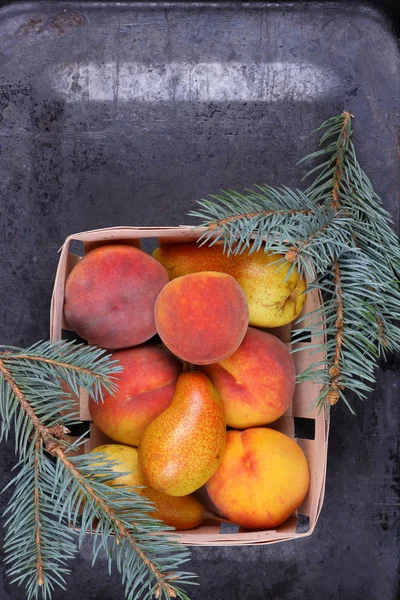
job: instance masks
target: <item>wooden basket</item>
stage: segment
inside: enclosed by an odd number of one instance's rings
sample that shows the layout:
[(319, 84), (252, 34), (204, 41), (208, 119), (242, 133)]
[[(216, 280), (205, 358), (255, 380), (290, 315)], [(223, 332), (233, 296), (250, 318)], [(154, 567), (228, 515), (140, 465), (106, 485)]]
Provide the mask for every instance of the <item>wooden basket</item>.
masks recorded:
[[(304, 501), (296, 513), (274, 530), (252, 531), (237, 527), (209, 521), (192, 530), (179, 532), (178, 536), (183, 543), (189, 545), (228, 545), (267, 544), (311, 535), (316, 525), (324, 498), (329, 424), (328, 410), (315, 408), (308, 409), (320, 391), (320, 386), (308, 381), (296, 385), (296, 391), (291, 405), (282, 417), (270, 426), (296, 439), (306, 455), (310, 470), (310, 488)], [(201, 235), (201, 230), (186, 226), (167, 228), (131, 228), (117, 227), (80, 233), (69, 236), (62, 248), (55, 281), (51, 306), (50, 329), (50, 339), (55, 342), (63, 337), (63, 333), (67, 328), (63, 315), (65, 281), (75, 264), (81, 259), (71, 251), (71, 243), (81, 242), (84, 253), (98, 246), (115, 242), (132, 244), (139, 247), (145, 238), (155, 238), (155, 242), (172, 243), (194, 241)], [(293, 354), (298, 374), (321, 357), (306, 349), (316, 340), (310, 338), (309, 342), (297, 344), (305, 349)], [(85, 446), (85, 451), (89, 451), (93, 448), (109, 441), (92, 422), (90, 428), (90, 438)], [(321, 298), (318, 290), (308, 292), (302, 315), (314, 310), (320, 306)], [(82, 421), (90, 421), (90, 415), (88, 411), (88, 396), (86, 390), (81, 390), (79, 401), (80, 417)], [(287, 344), (290, 344), (294, 323), (270, 331)], [(321, 336), (323, 332), (321, 323)]]

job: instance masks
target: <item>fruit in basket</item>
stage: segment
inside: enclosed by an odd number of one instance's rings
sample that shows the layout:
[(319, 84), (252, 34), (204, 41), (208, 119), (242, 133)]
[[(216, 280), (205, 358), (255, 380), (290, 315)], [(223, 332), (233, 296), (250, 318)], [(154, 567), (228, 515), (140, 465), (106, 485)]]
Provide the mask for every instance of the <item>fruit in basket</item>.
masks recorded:
[(143, 433), (148, 425), (170, 405), (174, 394), (176, 382), (182, 367), (182, 363), (165, 350), (157, 346), (146, 345), (113, 353), (113, 358), (119, 361), (123, 368), (122, 372), (118, 374), (118, 389), (115, 395), (105, 394), (103, 402), (96, 403), (90, 396), (89, 403), (89, 409), (91, 417), (97, 427), (110, 438), (121, 443), (138, 446)]
[(230, 275), (213, 272), (202, 272), (184, 276), (170, 282), (162, 290), (155, 303), (155, 318), (157, 331), (165, 345), (175, 354), (185, 361), (195, 364), (208, 364), (222, 360), (234, 352), (242, 342), (248, 326), (248, 308), (245, 296), (239, 285)]
[(169, 408), (153, 421), (145, 431), (139, 449), (139, 464), (148, 485), (158, 490), (173, 496), (183, 496), (191, 493), (202, 486), (216, 470), (221, 460), (225, 445), (225, 421), (223, 405), (213, 385), (203, 373), (195, 372), (185, 372), (179, 376), (174, 397)]
[(104, 245), (87, 253), (73, 269), (66, 282), (65, 293), (64, 316), (69, 328), (75, 331), (91, 344), (110, 349), (120, 349), (140, 344), (152, 337), (156, 332), (154, 317), (154, 305), (157, 297), (163, 287), (168, 281), (168, 276), (164, 267), (157, 261), (139, 249), (129, 245)]
[[(138, 495), (145, 497), (155, 504), (156, 511), (150, 512), (151, 516), (162, 521), (167, 525), (179, 530), (191, 529), (197, 526), (202, 522), (206, 515), (205, 509), (197, 499), (190, 495), (179, 497), (172, 497), (147, 487), (138, 463), (138, 452), (136, 448), (119, 444), (107, 444), (98, 447), (91, 451), (91, 453), (104, 453), (108, 458), (119, 462), (111, 468), (117, 475), (115, 479), (109, 482), (109, 485), (115, 485), (131, 487), (142, 486), (141, 488), (135, 490)], [(130, 473), (126, 475), (118, 476), (119, 473)]]
[(300, 313), (305, 301), (305, 295), (306, 283), (297, 270), (293, 270), (290, 276), (285, 280), (291, 263), (277, 267), (272, 263), (279, 259), (284, 259), (283, 255), (275, 255), (262, 249), (250, 254), (248, 250), (239, 255), (229, 255), (223, 253), (223, 243), (217, 243), (212, 246), (200, 246), (196, 243), (191, 243), (164, 244), (154, 250), (153, 256), (167, 269), (170, 279), (201, 271), (215, 271), (227, 273), (234, 277), (242, 288), (248, 301), (250, 325), (258, 327), (272, 328), (286, 324), (294, 320)]
[(210, 379), (215, 386), (224, 404), (227, 425), (235, 428), (242, 429), (271, 423), (280, 417), (287, 409), (293, 397), (295, 386), (295, 368), (292, 356), (282, 341), (272, 334), (249, 327), (243, 342), (235, 352), (224, 360), (211, 365), (206, 365), (200, 368)]
[(306, 496), (309, 486), (309, 469), (304, 453), (294, 440), (276, 430), (265, 428), (254, 428), (243, 431), (228, 431), (225, 450), (222, 461), (218, 469), (207, 483), (207, 491), (212, 501), (225, 517), (237, 524), (250, 529), (268, 529), (273, 528), (284, 522), (300, 505)]

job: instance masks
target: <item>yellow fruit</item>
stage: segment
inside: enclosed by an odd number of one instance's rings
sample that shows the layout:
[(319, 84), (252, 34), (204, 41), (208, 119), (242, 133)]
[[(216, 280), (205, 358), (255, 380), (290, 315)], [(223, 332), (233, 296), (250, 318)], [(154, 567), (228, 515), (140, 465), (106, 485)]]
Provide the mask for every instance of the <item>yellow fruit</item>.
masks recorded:
[(242, 288), (248, 301), (250, 326), (272, 328), (287, 324), (295, 319), (300, 313), (305, 301), (306, 282), (295, 268), (285, 282), (286, 276), (290, 267), (290, 262), (278, 267), (272, 263), (283, 258), (283, 255), (267, 253), (262, 249), (251, 254), (247, 251), (242, 254), (226, 256), (223, 251), (223, 246), (220, 242), (210, 246), (200, 246), (195, 243), (182, 243), (180, 244), (165, 244), (154, 250), (153, 257), (165, 267), (171, 280), (191, 273), (203, 271), (214, 271), (227, 273), (236, 279)]
[(216, 470), (221, 460), (225, 444), (225, 421), (223, 405), (213, 385), (203, 373), (195, 372), (185, 372), (178, 377), (175, 394), (169, 407), (149, 425), (142, 438), (139, 448), (139, 464), (146, 481), (151, 487), (173, 496), (182, 496), (189, 494), (202, 486)]
[(227, 431), (226, 449), (221, 463), (217, 471), (207, 483), (207, 491), (212, 501), (225, 516), (237, 524), (250, 529), (267, 529), (276, 527), (287, 519), (300, 505), (306, 496), (309, 486), (309, 468), (303, 451), (295, 441), (282, 433), (268, 428), (253, 428), (243, 431)]
[[(173, 527), (178, 530), (191, 529), (195, 527), (201, 523), (205, 517), (205, 510), (199, 501), (192, 496), (173, 497), (162, 493), (149, 487), (146, 484), (138, 463), (138, 450), (133, 447), (120, 444), (106, 444), (95, 448), (91, 453), (105, 453), (109, 459), (119, 460), (119, 464), (112, 467), (112, 469), (116, 474), (116, 478), (109, 482), (109, 485), (121, 485), (129, 487), (146, 486), (146, 487), (140, 489), (136, 489), (137, 494), (147, 498), (154, 503), (156, 510), (151, 512), (151, 516), (162, 521), (167, 525)], [(122, 476), (117, 474), (130, 472), (130, 474)]]
[(227, 425), (237, 429), (242, 429), (271, 423), (283, 415), (288, 408), (292, 400), (295, 389), (295, 365), (292, 356), (284, 343), (272, 334), (249, 327), (246, 336), (236, 352), (226, 359), (215, 364), (202, 366), (201, 370), (208, 376), (216, 388), (224, 405)]

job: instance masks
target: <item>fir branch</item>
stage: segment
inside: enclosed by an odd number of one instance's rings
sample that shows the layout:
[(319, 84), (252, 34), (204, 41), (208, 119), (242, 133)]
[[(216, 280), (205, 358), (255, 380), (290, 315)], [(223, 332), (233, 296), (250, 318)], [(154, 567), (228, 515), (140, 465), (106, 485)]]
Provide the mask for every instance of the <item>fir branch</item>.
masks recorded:
[[(193, 575), (179, 570), (179, 566), (188, 560), (189, 555), (181, 545), (168, 538), (158, 536), (162, 532), (171, 530), (149, 515), (154, 506), (130, 489), (113, 489), (106, 484), (116, 477), (112, 470), (113, 462), (105, 459), (101, 465), (86, 456), (69, 456), (66, 452), (77, 448), (83, 443), (82, 439), (70, 444), (65, 439), (66, 430), (63, 424), (68, 417), (59, 413), (60, 409), (71, 408), (73, 401), (70, 396), (60, 398), (56, 396), (63, 391), (58, 380), (61, 373), (74, 373), (69, 379), (75, 386), (84, 385), (90, 390), (95, 390), (95, 400), (102, 401), (102, 386), (109, 390), (115, 390), (114, 376), (119, 370), (119, 366), (99, 349), (83, 347), (75, 348), (68, 343), (58, 343), (55, 348), (45, 341), (25, 351), (1, 353), (0, 374), (2, 381), (0, 402), (1, 414), (6, 414), (7, 402), (14, 417), (17, 445), (22, 461), (22, 470), (12, 482), (17, 485), (9, 508), (12, 516), (7, 523), (9, 529), (5, 547), (15, 580), (26, 585), (28, 598), (37, 598), (40, 590), (44, 599), (49, 598), (54, 585), (62, 585), (65, 568), (59, 559), (58, 550), (47, 552), (45, 542), (52, 537), (44, 530), (44, 523), (54, 525), (54, 518), (58, 519), (62, 532), (71, 521), (76, 527), (80, 518), (82, 525), (78, 541), (82, 543), (87, 528), (93, 531), (93, 519), (99, 519), (94, 534), (94, 561), (102, 547), (109, 559), (109, 567), (114, 557), (124, 583), (128, 600), (133, 599), (139, 588), (148, 599), (155, 593), (164, 598), (178, 597), (186, 600), (188, 595), (175, 584), (181, 582), (192, 583)], [(20, 540), (23, 535), (33, 541), (18, 559), (14, 539)], [(46, 456), (46, 452), (57, 460), (56, 467)], [(44, 473), (46, 477), (44, 486), (41, 482)], [(5, 430), (11, 425), (9, 417)]]
[[(330, 205), (344, 211), (349, 220), (349, 230), (352, 236), (352, 245), (357, 248), (359, 260), (363, 262), (363, 270), (367, 271), (362, 287), (355, 273), (348, 273), (348, 281), (352, 281), (354, 290), (357, 289), (359, 304), (367, 308), (368, 322), (363, 322), (362, 317), (353, 320), (357, 327), (360, 340), (360, 330), (364, 327), (363, 344), (356, 350), (364, 356), (364, 372), (353, 364), (346, 378), (346, 388), (353, 387), (357, 380), (365, 378), (375, 381), (371, 359), (374, 365), (377, 356), (385, 355), (388, 350), (396, 351), (400, 349), (400, 331), (395, 322), (399, 317), (400, 293), (397, 280), (400, 262), (400, 245), (397, 237), (391, 228), (391, 218), (383, 208), (382, 203), (358, 163), (352, 138), (351, 115), (347, 111), (323, 124), (320, 129), (325, 130), (320, 142), (321, 147), (334, 137), (335, 141), (322, 148), (320, 155), (331, 155), (330, 159), (324, 163), (317, 182), (315, 180), (305, 192), (317, 203), (323, 206)], [(335, 403), (340, 395), (340, 388), (338, 381), (344, 359), (342, 346), (352, 358), (355, 348), (349, 349), (351, 333), (343, 320), (337, 319), (334, 335), (336, 342), (335, 358), (329, 372), (331, 378), (324, 389), (331, 404)], [(343, 294), (339, 268), (340, 261), (334, 261), (337, 284), (335, 288), (335, 297), (339, 305)], [(336, 165), (332, 173), (330, 169), (332, 162)]]
[[(93, 531), (93, 554), (95, 559), (101, 547), (110, 559), (116, 554), (117, 567), (122, 575), (128, 600), (136, 596), (138, 586), (143, 585), (149, 590), (158, 590), (158, 597), (187, 599), (187, 595), (173, 584), (179, 580), (190, 584), (193, 575), (177, 570), (178, 566), (188, 560), (189, 556), (186, 550), (172, 540), (153, 535), (150, 531), (163, 532), (171, 531), (160, 522), (149, 518), (148, 512), (154, 509), (150, 502), (130, 490), (116, 488), (111, 490), (105, 483), (110, 477), (115, 477), (115, 473), (106, 470), (109, 464), (103, 457), (103, 478), (99, 476), (98, 459), (82, 456), (67, 459), (62, 450), (57, 449), (55, 453), (60, 462), (55, 483), (63, 489), (73, 490), (61, 510), (61, 514), (66, 514), (75, 526), (80, 522), (81, 532), (81, 540), (86, 530)], [(83, 512), (80, 503), (75, 501), (80, 497), (85, 497)], [(99, 520), (99, 524), (93, 529), (93, 516)], [(91, 510), (85, 510), (88, 505)]]
[(115, 360), (111, 360), (108, 352), (100, 348), (61, 340), (57, 342), (41, 341), (23, 351), (0, 353), (0, 358), (5, 360), (16, 369), (27, 370), (33, 375), (36, 373), (41, 377), (46, 374), (53, 378), (55, 373), (66, 382), (74, 394), (78, 395), (80, 385), (88, 389), (96, 401), (102, 400), (104, 391), (113, 394), (116, 390), (116, 382), (115, 375), (122, 370)]
[(35, 535), (36, 553), (36, 564), (37, 582), (39, 587), (43, 586), (44, 582), (44, 568), (42, 546), (42, 534), (41, 530), (43, 526), (41, 519), (41, 503), (39, 489), (39, 463), (38, 452), (40, 451), (41, 445), (40, 441), (36, 442), (34, 457), (34, 519), (36, 531)]
[(209, 243), (211, 245), (222, 238), (224, 245), (226, 253), (240, 254), (246, 250), (257, 251), (266, 239), (278, 238), (282, 240), (286, 238), (292, 238), (294, 233), (308, 216), (312, 218), (318, 210), (317, 206), (313, 203), (300, 192), (294, 192), (285, 187), (277, 190), (267, 186), (260, 186), (252, 190), (247, 190), (244, 195), (234, 191), (224, 191), (219, 195), (211, 196), (216, 202), (205, 200), (199, 201), (201, 210), (188, 213), (192, 216), (202, 219), (202, 225), (207, 229), (202, 235), (199, 240), (201, 244)]
[(345, 218), (341, 212), (335, 212), (328, 208), (316, 215), (314, 220), (301, 236), (285, 241), (284, 244), (276, 243), (273, 249), (274, 251), (284, 253), (285, 260), (289, 262), (294, 263), (302, 275), (307, 276), (311, 281), (315, 276), (325, 272), (335, 259), (336, 255), (347, 249), (351, 243), (351, 234), (349, 228), (349, 220)]
[[(327, 148), (322, 149), (317, 155), (322, 156), (326, 154), (332, 155), (329, 161), (324, 163), (325, 167), (319, 177), (315, 179), (306, 191), (306, 195), (318, 202), (325, 200), (324, 195), (329, 195), (330, 199), (330, 205), (333, 210), (339, 209), (342, 204), (341, 199), (341, 183), (343, 178), (344, 164), (349, 146), (352, 133), (351, 126), (351, 115), (348, 111), (344, 111), (340, 117), (333, 117), (320, 126), (316, 131), (326, 130), (320, 139), (320, 147), (333, 137), (336, 137), (335, 141), (330, 143)], [(302, 159), (302, 162), (316, 156), (314, 154)], [(313, 169), (307, 176), (311, 175), (315, 170)], [(331, 168), (332, 163), (335, 166)]]
[(204, 219), (201, 226), (207, 228), (199, 239), (200, 244), (212, 244), (222, 239), (224, 243), (224, 251), (228, 254), (240, 254), (245, 251), (253, 252), (262, 249), (266, 252), (272, 252), (285, 255), (302, 273), (313, 277), (314, 269), (319, 273), (325, 271), (335, 253), (342, 251), (351, 241), (346, 217), (342, 213), (332, 210), (329, 206), (322, 209), (299, 190), (294, 191), (287, 188), (273, 188), (265, 186), (250, 190), (246, 190), (246, 194), (230, 191), (217, 196), (212, 196), (217, 202), (206, 200), (198, 202), (203, 209), (189, 214)]
[(338, 401), (339, 397), (341, 364), (341, 349), (343, 342), (344, 316), (343, 303), (343, 293), (341, 285), (339, 262), (337, 258), (335, 258), (333, 265), (335, 285), (336, 303), (336, 318), (335, 325), (336, 331), (335, 338), (335, 346), (334, 357), (331, 365), (329, 368), (329, 374), (331, 378), (330, 388), (327, 394), (327, 399), (330, 405), (334, 405)]
[[(22, 437), (26, 441), (29, 435), (35, 430), (46, 446), (53, 443), (53, 436), (48, 428), (41, 421), (36, 414), (31, 404), (27, 400), (25, 396), (13, 377), (10, 370), (7, 368), (4, 360), (0, 359), (0, 374), (12, 393), (11, 398), (12, 398), (11, 405), (15, 404), (14, 399), (17, 399), (25, 415), (26, 428)], [(21, 452), (23, 452), (23, 445), (19, 444)], [(11, 410), (15, 411), (14, 405)]]
[(227, 225), (234, 222), (256, 218), (262, 218), (276, 216), (283, 216), (292, 217), (301, 214), (308, 215), (312, 214), (312, 209), (294, 209), (292, 210), (278, 210), (258, 211), (250, 213), (239, 213), (235, 215), (230, 216), (208, 224), (207, 226), (209, 230), (214, 231), (223, 228)]
[[(190, 214), (203, 220), (201, 226), (206, 228), (200, 243), (213, 243), (222, 238), (226, 253), (260, 250), (283, 254), (284, 258), (276, 261), (277, 266), (288, 261), (312, 282), (308, 289), (316, 286), (323, 292), (324, 305), (313, 314), (304, 316), (305, 327), (297, 332), (296, 341), (306, 340), (309, 335), (309, 322), (314, 323), (313, 335), (319, 338), (314, 347), (304, 346), (316, 352), (325, 352), (326, 359), (312, 365), (300, 376), (300, 380), (312, 379), (322, 384), (322, 391), (316, 402), (334, 404), (340, 397), (350, 406), (344, 392), (347, 388), (363, 399), (375, 380), (374, 368), (378, 357), (400, 349), (400, 330), (396, 323), (400, 318), (400, 242), (392, 227), (392, 221), (370, 181), (359, 165), (352, 137), (352, 115), (347, 111), (329, 119), (316, 130), (321, 133), (320, 148), (299, 162), (316, 159), (317, 163), (306, 176), (312, 176), (312, 182), (304, 193), (283, 187), (275, 189), (265, 186), (242, 194), (230, 191), (200, 202), (201, 210)], [(322, 341), (319, 325), (321, 318), (326, 326), (326, 342)]]
[[(7, 437), (14, 419), (16, 449), (21, 455), (29, 450), (36, 440), (36, 431), (42, 438), (47, 448), (52, 441), (62, 438), (63, 427), (78, 422), (75, 398), (61, 387), (61, 380), (65, 381), (75, 395), (79, 395), (79, 386), (85, 387), (97, 402), (102, 400), (104, 392), (114, 393), (116, 389), (116, 377), (121, 368), (116, 361), (111, 360), (109, 354), (103, 349), (62, 341), (53, 343), (48, 342), (40, 342), (25, 350), (0, 352), (0, 375), (2, 382), (0, 389), (0, 398), (1, 438)], [(45, 419), (47, 429), (43, 428)]]
[(33, 452), (22, 464), (20, 471), (7, 487), (14, 486), (14, 491), (5, 514), (8, 517), (5, 524), (7, 530), (4, 543), (5, 561), (8, 566), (7, 572), (14, 583), (25, 584), (28, 599), (37, 598), (40, 590), (42, 598), (49, 599), (55, 586), (65, 588), (65, 575), (69, 573), (68, 561), (74, 557), (77, 551), (74, 534), (65, 522), (59, 522), (52, 498), (55, 469), (53, 463), (43, 454), (41, 445), (38, 441)]

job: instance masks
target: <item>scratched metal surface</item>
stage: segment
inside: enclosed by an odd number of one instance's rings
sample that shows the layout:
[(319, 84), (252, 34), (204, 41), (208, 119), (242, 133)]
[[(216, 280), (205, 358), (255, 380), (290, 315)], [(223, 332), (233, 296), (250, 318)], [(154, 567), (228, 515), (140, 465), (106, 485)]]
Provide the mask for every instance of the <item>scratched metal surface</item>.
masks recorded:
[[(307, 134), (324, 119), (346, 108), (355, 115), (356, 140), (362, 162), (399, 226), (399, 50), (391, 18), (371, 6), (342, 2), (182, 4), (56, 2), (5, 4), (0, 11), (0, 251), (2, 257), (0, 295), (1, 342), (24, 345), (47, 336), (49, 304), (59, 245), (70, 232), (112, 225), (161, 225), (185, 223), (196, 199), (225, 187), (242, 189), (259, 181), (300, 186), (301, 170), (293, 165), (306, 153), (315, 148), (316, 140)], [(341, 405), (333, 410), (326, 500), (316, 532), (310, 539), (267, 547), (193, 549), (192, 568), (200, 574), (201, 587), (193, 592), (193, 599), (354, 600), (394, 600), (399, 597), (399, 520), (397, 516), (400, 492), (399, 451), (399, 361), (394, 357), (378, 375), (377, 391), (353, 419)], [(116, 575), (106, 576), (104, 561), (91, 570), (88, 543), (74, 565), (68, 593), (56, 592), (57, 600), (75, 597), (85, 600), (115, 600), (124, 597)], [(1, 452), (1, 484), (7, 480), (14, 460), (11, 447)], [(0, 599), (20, 600), (24, 594), (1, 578)]]

